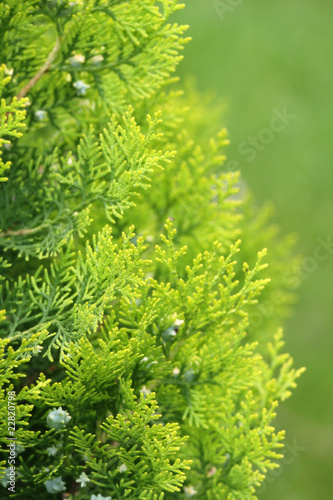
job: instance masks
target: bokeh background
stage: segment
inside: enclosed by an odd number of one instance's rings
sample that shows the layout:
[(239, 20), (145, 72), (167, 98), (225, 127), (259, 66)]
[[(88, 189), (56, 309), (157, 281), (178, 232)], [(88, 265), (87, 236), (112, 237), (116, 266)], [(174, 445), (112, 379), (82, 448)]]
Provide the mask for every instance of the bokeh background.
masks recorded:
[[(226, 112), (222, 125), (227, 126), (231, 143), (228, 149), (228, 160), (232, 169), (237, 165), (259, 204), (272, 200), (276, 209), (275, 219), (281, 227), (284, 234), (296, 232), (299, 236), (297, 249), (304, 257), (300, 272), (301, 287), (293, 315), (284, 325), (287, 351), (293, 355), (296, 367), (306, 366), (308, 371), (299, 379), (298, 387), (290, 399), (280, 406), (276, 423), (277, 428), (286, 430), (286, 451), (279, 471), (269, 474), (258, 496), (263, 500), (327, 500), (333, 497), (333, 345), (332, 337), (333, 310), (333, 164), (333, 39), (332, 34), (333, 2), (324, 0), (251, 0), (191, 0), (178, 16), (178, 21), (190, 25), (188, 33), (193, 39), (186, 47), (178, 73), (183, 77), (194, 74), (199, 90), (215, 90), (217, 96), (225, 98)], [(275, 113), (282, 113), (284, 125), (277, 127), (273, 119)]]

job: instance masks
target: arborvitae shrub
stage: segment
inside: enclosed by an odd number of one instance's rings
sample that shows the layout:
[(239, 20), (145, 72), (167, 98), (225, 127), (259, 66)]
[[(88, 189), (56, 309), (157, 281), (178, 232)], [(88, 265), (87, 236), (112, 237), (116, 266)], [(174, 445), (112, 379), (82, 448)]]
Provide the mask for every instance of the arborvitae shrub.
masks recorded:
[[(253, 499), (265, 476), (281, 456), (283, 434), (271, 426), (278, 402), (288, 397), (301, 370), (293, 370), (290, 355), (280, 353), (283, 344), (280, 323), (293, 299), (289, 278), (296, 261), (290, 254), (291, 240), (282, 238), (267, 219), (267, 211), (256, 211), (246, 192), (240, 190), (239, 173), (224, 170), (224, 149), (228, 142), (225, 130), (218, 132), (219, 108), (209, 97), (199, 95), (190, 84), (182, 86), (172, 75), (181, 57), (185, 28), (173, 23), (172, 14), (181, 7), (176, 0), (4, 0), (0, 6), (0, 136), (1, 156), (0, 167), (1, 363), (0, 367), (2, 463), (1, 498), (40, 499), (50, 498), (156, 500), (167, 499)], [(9, 448), (14, 432), (16, 455)]]

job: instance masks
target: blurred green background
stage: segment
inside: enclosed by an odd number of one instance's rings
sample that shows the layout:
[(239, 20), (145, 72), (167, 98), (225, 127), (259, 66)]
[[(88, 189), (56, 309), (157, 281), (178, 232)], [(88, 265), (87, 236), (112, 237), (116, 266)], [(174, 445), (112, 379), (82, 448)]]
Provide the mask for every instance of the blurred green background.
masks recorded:
[[(264, 500), (327, 500), (333, 497), (333, 365), (332, 318), (333, 300), (332, 282), (333, 272), (333, 244), (325, 249), (321, 242), (333, 241), (333, 164), (333, 100), (332, 95), (333, 73), (333, 40), (332, 34), (333, 2), (322, 0), (310, 1), (292, 0), (264, 2), (260, 0), (191, 0), (178, 17), (177, 21), (190, 25), (189, 35), (194, 39), (186, 46), (184, 59), (178, 71), (181, 76), (194, 75), (200, 90), (214, 89), (219, 97), (224, 97), (228, 105), (223, 126), (227, 126), (231, 142), (227, 152), (230, 168), (238, 167), (259, 204), (272, 199), (276, 208), (276, 219), (285, 234), (295, 232), (299, 235), (298, 250), (304, 257), (300, 277), (299, 300), (294, 310), (294, 315), (284, 324), (287, 351), (293, 355), (296, 367), (307, 366), (307, 371), (300, 379), (293, 397), (280, 406), (276, 424), (279, 429), (286, 429), (286, 448), (280, 471), (269, 474), (258, 496)], [(272, 120), (276, 112), (289, 115), (280, 121)]]

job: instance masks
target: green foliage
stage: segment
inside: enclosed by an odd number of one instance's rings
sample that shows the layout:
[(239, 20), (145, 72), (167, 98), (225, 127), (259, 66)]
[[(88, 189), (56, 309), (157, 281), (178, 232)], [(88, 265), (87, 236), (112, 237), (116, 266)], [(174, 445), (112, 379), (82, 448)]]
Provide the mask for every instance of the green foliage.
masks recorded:
[[(170, 76), (180, 58), (184, 28), (168, 23), (169, 16), (180, 7), (176, 1), (53, 0), (16, 2), (8, 0), (0, 6), (2, 57), (13, 76), (5, 79), (1, 134), (15, 136), (11, 149), (4, 149), (4, 165), (12, 164), (7, 182), (2, 185), (0, 204), (1, 289), (0, 298), (2, 349), (0, 367), (1, 415), (6, 422), (9, 394), (15, 393), (17, 452), (15, 490), (3, 490), (14, 498), (60, 498), (62, 491), (79, 500), (98, 498), (156, 500), (176, 498), (221, 499), (253, 499), (268, 470), (275, 468), (284, 435), (271, 425), (278, 402), (288, 397), (301, 371), (293, 369), (291, 356), (279, 353), (283, 345), (281, 330), (273, 336), (284, 310), (276, 307), (272, 318), (255, 328), (250, 319), (267, 288), (282, 291), (286, 308), (291, 300), (282, 282), (273, 283), (280, 270), (277, 254), (292, 263), (288, 247), (239, 194), (239, 173), (223, 171), (224, 149), (228, 142), (225, 130), (215, 133), (217, 109), (188, 86), (185, 94), (178, 90)], [(5, 452), (1, 466), (8, 466), (8, 431), (5, 425), (0, 436)], [(272, 276), (267, 268), (265, 248), (272, 249)], [(27, 131), (20, 137), (25, 104)]]
[[(89, 214), (93, 204), (101, 203), (109, 220), (113, 221), (115, 217), (120, 217), (125, 209), (133, 205), (132, 198), (136, 189), (148, 187), (148, 176), (152, 169), (170, 160), (171, 155), (167, 153), (148, 151), (147, 147), (152, 140), (159, 136), (153, 131), (159, 120), (148, 117), (149, 129), (147, 136), (142, 136), (129, 110), (123, 117), (123, 126), (118, 124), (114, 115), (97, 140), (92, 128), (80, 141), (77, 151), (77, 157), (73, 159), (70, 151), (65, 157), (60, 159), (56, 151), (41, 164), (37, 162), (38, 167), (31, 162), (24, 188), (15, 194), (15, 204), (21, 209), (26, 208), (25, 215), (20, 222), (25, 229), (9, 230), (0, 233), (0, 244), (5, 249), (12, 249), (27, 257), (36, 255), (40, 258), (56, 254), (72, 235), (82, 236), (90, 222)], [(14, 225), (18, 213), (5, 210), (9, 205), (9, 200), (3, 207), (3, 226)], [(14, 177), (8, 183), (9, 192), (13, 189), (17, 181)]]
[(8, 70), (4, 64), (0, 68), (0, 182), (8, 181), (8, 177), (2, 177), (2, 173), (10, 167), (11, 163), (10, 160), (3, 164), (2, 155), (2, 148), (5, 144), (8, 148), (11, 144), (9, 140), (3, 137), (21, 137), (22, 133), (17, 130), (26, 126), (23, 122), (25, 115), (25, 110), (22, 110), (27, 100), (23, 99), (18, 101), (16, 97), (8, 104), (4, 98), (1, 98), (3, 93), (3, 89), (11, 80)]

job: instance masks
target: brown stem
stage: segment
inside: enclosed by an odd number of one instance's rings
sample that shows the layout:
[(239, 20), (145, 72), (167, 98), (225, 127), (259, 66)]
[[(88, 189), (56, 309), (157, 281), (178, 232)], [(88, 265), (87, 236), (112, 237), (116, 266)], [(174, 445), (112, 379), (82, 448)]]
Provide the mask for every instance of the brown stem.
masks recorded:
[(43, 65), (39, 70), (35, 76), (31, 78), (31, 79), (27, 84), (27, 85), (20, 90), (17, 96), (18, 100), (27, 95), (27, 94), (43, 75), (50, 67), (56, 57), (58, 52), (60, 48), (60, 38), (57, 38), (56, 42), (46, 61)]
[(35, 228), (27, 229), (22, 229), (15, 231), (9, 230), (4, 232), (0, 232), (0, 238), (4, 238), (10, 236), (18, 236), (32, 234), (37, 232), (47, 226), (44, 226), (42, 225)]

